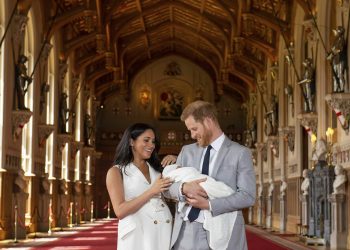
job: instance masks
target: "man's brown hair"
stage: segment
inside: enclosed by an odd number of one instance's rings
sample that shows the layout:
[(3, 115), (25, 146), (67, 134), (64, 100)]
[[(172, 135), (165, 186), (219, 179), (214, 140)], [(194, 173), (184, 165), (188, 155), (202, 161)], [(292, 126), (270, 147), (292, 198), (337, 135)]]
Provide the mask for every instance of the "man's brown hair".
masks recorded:
[(202, 124), (205, 118), (209, 118), (215, 122), (216, 123), (218, 123), (217, 116), (217, 112), (216, 107), (212, 104), (208, 102), (202, 101), (199, 100), (191, 103), (184, 109), (181, 115), (181, 121), (185, 121), (189, 116), (193, 116), (193, 117), (196, 122), (201, 122)]

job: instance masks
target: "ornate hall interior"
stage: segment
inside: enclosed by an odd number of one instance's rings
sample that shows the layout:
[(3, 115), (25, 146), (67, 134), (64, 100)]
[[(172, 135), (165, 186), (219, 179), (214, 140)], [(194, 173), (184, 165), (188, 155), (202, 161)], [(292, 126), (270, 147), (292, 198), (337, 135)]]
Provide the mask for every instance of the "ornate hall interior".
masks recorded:
[[(245, 222), (268, 232), (293, 233), (306, 243), (323, 245), (332, 249), (350, 249), (350, 221), (348, 171), (350, 167), (350, 95), (348, 61), (350, 0), (1, 0), (0, 5), (0, 239), (24, 238), (32, 232), (46, 232), (52, 228), (106, 217), (110, 204), (105, 182), (107, 171), (112, 165), (116, 147), (127, 127), (136, 122), (150, 123), (159, 132), (161, 144), (159, 156), (178, 155), (182, 146), (194, 142), (180, 117), (183, 107), (195, 100), (204, 100), (215, 104), (222, 129), (230, 139), (251, 149), (255, 172), (257, 195), (255, 205), (244, 211)], [(14, 222), (23, 224), (14, 228)]]

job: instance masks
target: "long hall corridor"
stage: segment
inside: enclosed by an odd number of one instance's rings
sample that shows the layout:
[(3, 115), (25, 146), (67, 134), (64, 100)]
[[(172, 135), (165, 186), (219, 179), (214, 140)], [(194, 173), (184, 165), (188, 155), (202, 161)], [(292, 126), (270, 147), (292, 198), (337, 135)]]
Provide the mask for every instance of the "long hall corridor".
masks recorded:
[[(53, 229), (51, 234), (45, 233), (30, 234), (27, 239), (17, 241), (16, 243), (12, 240), (0, 241), (0, 249), (6, 249), (27, 250), (31, 249), (42, 250), (49, 250), (47, 249), (60, 250), (66, 249), (73, 250), (86, 250), (90, 249), (97, 250), (116, 250), (118, 221), (117, 219), (102, 219), (91, 222), (88, 222), (71, 227), (63, 228), (57, 228)], [(297, 235), (289, 234), (268, 233), (258, 227), (250, 225), (246, 225), (246, 230), (248, 246), (248, 250), (307, 250), (311, 249), (318, 250), (325, 250), (328, 248), (314, 246), (314, 247), (302, 245), (298, 239)]]
[[(118, 180), (106, 183), (107, 172), (115, 166), (135, 170), (136, 176), (140, 170), (149, 184), (162, 170), (159, 162), (171, 155), (179, 166), (196, 168), (229, 186), (235, 192), (221, 199), (213, 198), (203, 201), (202, 209), (208, 210), (213, 202), (216, 215), (236, 211), (243, 214), (246, 225), (249, 249), (306, 249), (304, 241), (313, 249), (350, 249), (350, 115), (350, 80), (349, 68), (350, 0), (0, 0), (0, 247), (19, 249), (116, 249), (117, 220), (107, 220), (107, 210), (111, 210), (110, 218), (120, 217), (115, 199), (118, 195), (128, 201)], [(149, 125), (153, 145), (144, 146), (138, 165), (134, 157), (120, 163), (115, 156), (134, 153), (132, 143), (139, 137), (126, 140), (129, 127), (140, 123)], [(194, 102), (212, 105), (212, 115), (201, 119), (183, 116), (187, 107)], [(171, 220), (169, 215), (164, 221), (168, 230), (160, 230), (157, 219), (155, 233), (145, 230), (153, 236), (168, 240)], [(209, 158), (204, 167), (204, 149), (216, 142)], [(144, 245), (156, 241), (147, 235), (144, 241), (133, 241)], [(199, 128), (194, 129), (187, 118), (194, 119)], [(186, 189), (184, 182), (176, 184)], [(143, 201), (152, 201), (153, 195)], [(158, 232), (164, 233), (166, 237), (158, 236)], [(128, 207), (126, 213), (135, 212)]]

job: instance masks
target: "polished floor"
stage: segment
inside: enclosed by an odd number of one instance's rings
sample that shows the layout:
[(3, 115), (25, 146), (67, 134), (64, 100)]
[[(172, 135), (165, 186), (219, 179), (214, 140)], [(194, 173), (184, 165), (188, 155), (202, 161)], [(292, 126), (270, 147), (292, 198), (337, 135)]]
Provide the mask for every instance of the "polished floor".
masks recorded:
[[(63, 249), (76, 250), (87, 250), (91, 249), (102, 250), (116, 250), (117, 219), (101, 219), (93, 222), (83, 223), (74, 227), (62, 228), (57, 228), (53, 229), (51, 234), (41, 232), (28, 235), (28, 238), (23, 240), (19, 240), (15, 243), (11, 240), (0, 241), (0, 249), (20, 249), (25, 250), (29, 249), (44, 250), (50, 249), (59, 250)], [(323, 246), (307, 246), (301, 242), (299, 236), (294, 234), (289, 233), (269, 232), (259, 227), (251, 225), (246, 225), (249, 250), (271, 249), (284, 250), (292, 249), (295, 250), (307, 250), (311, 249), (322, 250), (328, 250), (328, 248)]]

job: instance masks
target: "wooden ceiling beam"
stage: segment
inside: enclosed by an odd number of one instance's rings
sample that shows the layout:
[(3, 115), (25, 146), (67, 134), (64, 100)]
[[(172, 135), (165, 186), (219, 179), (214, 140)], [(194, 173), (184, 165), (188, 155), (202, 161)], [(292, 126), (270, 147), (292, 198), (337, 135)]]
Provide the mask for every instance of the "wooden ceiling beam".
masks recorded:
[(48, 37), (51, 38), (53, 34), (65, 25), (69, 23), (74, 21), (74, 19), (78, 18), (85, 15), (85, 12), (83, 11), (87, 10), (83, 7), (78, 7), (74, 9), (69, 11), (64, 12), (63, 14), (57, 17), (51, 29)]
[(145, 34), (144, 35), (145, 43), (147, 48), (148, 58), (151, 59), (151, 54), (149, 48), (149, 38), (147, 32), (147, 28), (145, 24), (145, 22), (142, 11), (142, 6), (140, 0), (137, 0), (136, 2), (137, 8), (140, 14), (140, 20), (142, 27), (143, 30)]
[[(223, 52), (222, 52), (217, 48), (213, 42), (206, 38), (201, 36), (190, 29), (184, 26), (177, 24), (173, 23), (171, 24), (170, 24), (172, 28), (181, 30), (182, 31), (187, 32), (198, 38), (203, 39), (211, 48), (215, 54), (219, 57), (221, 66), (224, 62), (223, 57)], [(130, 47), (140, 39), (142, 39), (143, 35), (139, 35), (138, 39), (136, 36), (133, 40), (133, 42), (129, 43), (120, 53), (120, 59), (122, 60), (129, 47)], [(148, 32), (156, 32), (164, 26), (160, 26), (154, 29), (149, 29)]]
[(229, 74), (230, 73), (241, 79), (247, 84), (250, 89), (254, 90), (255, 88), (254, 79), (251, 77), (247, 75), (240, 72), (233, 68), (230, 68), (229, 70)]
[(75, 64), (76, 70), (77, 72), (81, 72), (83, 69), (87, 67), (91, 64), (105, 58), (105, 54), (104, 53), (100, 54), (97, 54), (97, 55), (94, 53), (78, 61), (77, 60)]
[[(176, 40), (172, 39), (171, 40), (165, 41), (162, 43), (150, 47), (151, 50), (159, 49), (161, 47), (166, 45), (167, 44), (173, 43), (180, 46), (184, 47), (192, 51), (205, 61), (208, 63), (215, 73), (217, 79), (219, 79), (219, 72), (220, 67), (219, 65), (215, 65), (211, 59), (212, 58), (208, 58), (208, 56), (204, 54), (200, 51), (192, 46), (192, 45), (181, 40), (175, 39)], [(135, 63), (142, 57), (142, 53), (138, 53), (140, 54), (131, 61), (129, 63), (128, 67), (131, 68), (132, 68)], [(190, 57), (187, 58), (190, 59)]]
[(78, 48), (84, 46), (84, 45), (93, 41), (96, 39), (96, 33), (91, 33), (83, 36), (79, 36), (67, 42), (64, 46), (63, 56), (64, 58), (68, 58), (71, 53)]
[[(214, 27), (219, 30), (223, 40), (224, 40), (226, 46), (229, 46), (229, 38), (224, 31), (221, 26), (220, 26), (218, 21), (215, 21), (205, 13), (202, 14), (195, 8), (186, 4), (180, 2), (166, 1), (162, 1), (155, 6), (159, 8), (167, 6), (177, 7), (181, 9), (184, 9), (191, 12), (193, 15), (198, 17), (199, 18), (203, 18)], [(115, 31), (114, 34), (113, 42), (117, 41), (123, 32), (128, 28), (130, 23), (138, 19), (139, 17), (138, 13), (134, 13), (126, 17), (123, 18), (124, 22), (120, 25), (119, 25), (121, 28)], [(153, 6), (151, 7), (146, 8), (148, 9), (143, 9), (143, 16), (145, 16), (154, 12), (154, 8)], [(116, 21), (120, 24), (120, 20)]]

